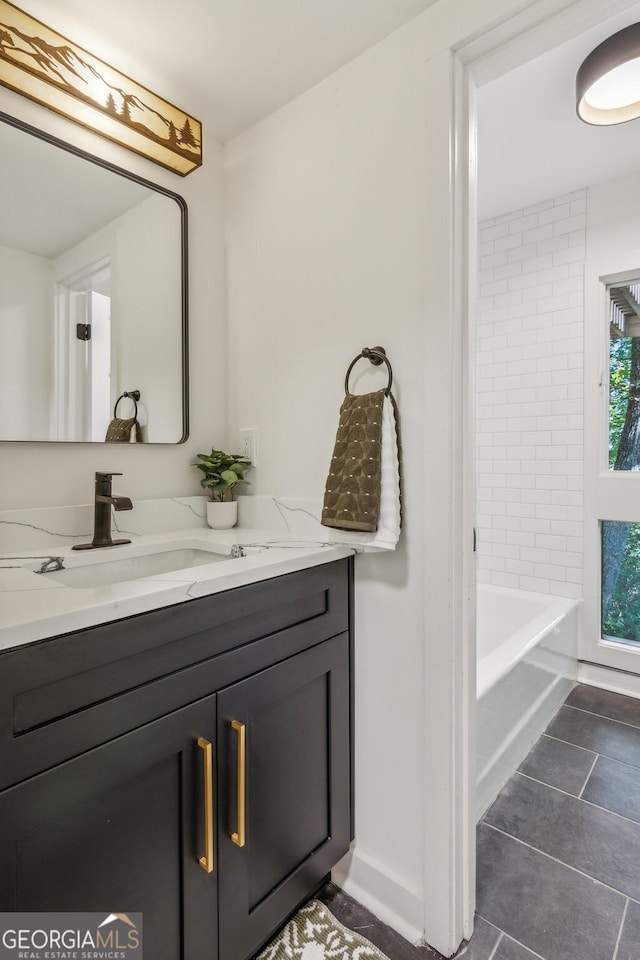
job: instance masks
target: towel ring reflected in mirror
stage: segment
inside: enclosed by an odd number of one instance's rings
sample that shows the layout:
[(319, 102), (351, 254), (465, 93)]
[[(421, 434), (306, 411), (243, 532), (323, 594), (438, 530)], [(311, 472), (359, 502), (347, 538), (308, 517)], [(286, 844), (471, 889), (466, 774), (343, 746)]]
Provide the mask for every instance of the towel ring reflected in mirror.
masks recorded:
[(379, 345), (372, 348), (366, 347), (362, 349), (361, 353), (357, 355), (349, 365), (345, 378), (345, 394), (350, 396), (349, 383), (349, 378), (352, 370), (356, 363), (361, 359), (368, 359), (373, 365), (378, 366), (385, 362), (388, 373), (388, 383), (385, 392), (386, 397), (390, 395), (393, 377), (392, 367), (386, 355), (385, 349)]
[(117, 418), (117, 411), (118, 405), (122, 399), (127, 398), (131, 399), (134, 405), (134, 411), (133, 416), (137, 421), (138, 410), (137, 401), (139, 401), (141, 396), (140, 390), (134, 390), (132, 391), (124, 391), (117, 399), (114, 406), (113, 415), (114, 419)]

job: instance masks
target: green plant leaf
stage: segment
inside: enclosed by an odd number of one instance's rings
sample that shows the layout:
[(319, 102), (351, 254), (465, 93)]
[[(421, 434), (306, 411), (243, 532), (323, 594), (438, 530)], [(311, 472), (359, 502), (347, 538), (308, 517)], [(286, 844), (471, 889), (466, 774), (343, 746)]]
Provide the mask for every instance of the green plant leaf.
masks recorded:
[(251, 465), (250, 460), (238, 454), (227, 454), (212, 447), (211, 454), (197, 454), (197, 459), (201, 461), (193, 464), (204, 475), (200, 482), (202, 487), (210, 490), (212, 499), (223, 500), (232, 500), (232, 490), (237, 483), (250, 484), (247, 480), (243, 479), (244, 470)]

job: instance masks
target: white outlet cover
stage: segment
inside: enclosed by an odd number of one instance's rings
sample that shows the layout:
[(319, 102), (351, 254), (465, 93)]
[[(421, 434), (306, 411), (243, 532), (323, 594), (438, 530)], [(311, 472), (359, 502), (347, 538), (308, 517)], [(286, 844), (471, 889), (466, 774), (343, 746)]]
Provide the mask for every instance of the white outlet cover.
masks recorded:
[(256, 466), (257, 452), (256, 428), (243, 428), (239, 430), (240, 444), (240, 451), (243, 456), (250, 460), (253, 466)]

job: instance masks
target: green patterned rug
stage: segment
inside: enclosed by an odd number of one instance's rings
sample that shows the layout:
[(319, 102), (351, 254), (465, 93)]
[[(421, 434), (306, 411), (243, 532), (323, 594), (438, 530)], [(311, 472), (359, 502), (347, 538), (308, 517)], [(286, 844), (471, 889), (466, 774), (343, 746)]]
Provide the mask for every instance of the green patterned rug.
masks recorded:
[(321, 901), (313, 900), (304, 905), (260, 955), (256, 960), (389, 960), (386, 956), (365, 938), (343, 926)]

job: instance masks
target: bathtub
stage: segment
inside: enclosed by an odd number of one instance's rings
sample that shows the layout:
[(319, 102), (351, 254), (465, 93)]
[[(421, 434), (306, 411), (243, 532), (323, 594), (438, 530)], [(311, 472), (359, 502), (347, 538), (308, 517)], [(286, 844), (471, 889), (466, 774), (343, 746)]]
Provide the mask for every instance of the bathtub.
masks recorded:
[(476, 815), (480, 818), (546, 727), (576, 680), (580, 601), (508, 588), (479, 584), (477, 594), (477, 638)]

